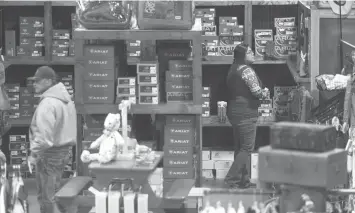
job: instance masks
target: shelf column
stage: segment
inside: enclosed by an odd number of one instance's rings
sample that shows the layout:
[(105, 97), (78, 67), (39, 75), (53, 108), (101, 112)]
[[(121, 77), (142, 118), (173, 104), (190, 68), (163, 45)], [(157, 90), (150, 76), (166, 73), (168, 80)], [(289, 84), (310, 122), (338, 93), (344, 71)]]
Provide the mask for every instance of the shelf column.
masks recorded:
[(45, 47), (45, 61), (47, 62), (51, 61), (52, 57), (51, 52), (52, 54), (52, 25), (52, 2), (50, 1), (46, 1), (48, 2), (44, 2), (44, 29)]
[(244, 39), (246, 44), (248, 44), (251, 48), (252, 44), (253, 33), (252, 30), (252, 1), (248, 1), (245, 3), (244, 16), (244, 28), (245, 34)]

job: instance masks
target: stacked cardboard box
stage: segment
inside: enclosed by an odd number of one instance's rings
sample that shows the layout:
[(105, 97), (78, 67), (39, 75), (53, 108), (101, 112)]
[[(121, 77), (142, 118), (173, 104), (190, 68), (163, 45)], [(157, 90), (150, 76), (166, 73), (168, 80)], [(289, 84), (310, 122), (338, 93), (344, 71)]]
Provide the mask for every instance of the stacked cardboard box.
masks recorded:
[(210, 115), (210, 87), (203, 87), (202, 92), (202, 117), (209, 117)]
[(219, 56), (228, 57), (230, 60), (233, 56), (233, 52), (236, 45), (241, 44), (244, 39), (244, 26), (238, 24), (238, 20), (237, 17), (219, 17), (219, 39), (218, 54)]
[(217, 51), (213, 51), (218, 44), (217, 27), (216, 28), (215, 17), (215, 9), (213, 8), (208, 8), (204, 9), (195, 9), (195, 13), (196, 19), (200, 19), (201, 20), (202, 28), (202, 36), (203, 34), (202, 41), (202, 45), (203, 51), (202, 49), (203, 56), (216, 56), (214, 55), (218, 52)]
[(266, 46), (268, 43), (273, 41), (273, 30), (271, 29), (255, 29), (254, 32), (254, 38), (255, 52), (255, 56), (257, 60), (263, 60), (265, 55)]
[(193, 101), (193, 72), (192, 61), (184, 60), (169, 60), (169, 71), (166, 72), (165, 86), (166, 90), (166, 98), (167, 102), (189, 102)]
[[(17, 55), (20, 56), (43, 56), (44, 54), (44, 18), (42, 17), (20, 17), (19, 22), (19, 31), (20, 37), (19, 35), (20, 41), (19, 45), (17, 48)], [(15, 35), (15, 32), (12, 32), (13, 35), (9, 36), (12, 37)]]
[(84, 54), (85, 58), (84, 62), (85, 66), (84, 81), (84, 103), (99, 104), (110, 104), (114, 103), (115, 95), (115, 80), (116, 76), (115, 67), (115, 55), (114, 46), (92, 45), (88, 45), (84, 47)]
[(25, 172), (23, 172), (24, 179), (27, 175), (28, 171), (27, 162), (27, 158), (29, 154), (30, 143), (28, 141), (26, 135), (9, 135), (9, 142), (10, 160), (10, 164), (13, 165), (17, 165), (21, 166), (21, 169), (26, 168)]
[(284, 18), (275, 18), (274, 22), (276, 30), (276, 34), (274, 38), (275, 48), (275, 56), (279, 59), (286, 59), (291, 55), (295, 55), (297, 50), (297, 41), (296, 43), (297, 37), (296, 18), (294, 17), (288, 17)]
[(139, 92), (138, 101), (139, 104), (159, 104), (159, 71), (158, 64), (156, 63), (141, 63), (137, 64), (137, 84)]
[(273, 105), (273, 109), (275, 114), (276, 119), (277, 119), (280, 121), (286, 121), (290, 120), (290, 109), (289, 102), (290, 104), (289, 98), (290, 100), (290, 94), (292, 90), (296, 89), (296, 87), (292, 86), (275, 86), (274, 89)]
[(119, 77), (117, 80), (117, 94), (116, 103), (120, 104), (122, 100), (129, 100), (134, 104), (136, 104), (137, 99), (136, 95), (120, 95), (120, 90), (127, 91), (123, 93), (130, 93), (130, 90), (133, 90), (133, 87), (136, 94), (136, 78), (134, 77)]
[(53, 34), (52, 51), (52, 56), (55, 57), (67, 57), (69, 54), (69, 47), (72, 43), (70, 41), (71, 33), (70, 35), (70, 30), (53, 30)]
[(139, 40), (127, 40), (126, 43), (126, 47), (127, 61), (139, 61), (141, 54), (141, 41)]
[(163, 164), (164, 162), (163, 177), (164, 178), (163, 187), (164, 193), (167, 193), (172, 185), (176, 179), (193, 179), (195, 175), (194, 159), (193, 154), (193, 148), (195, 145), (195, 120), (193, 116), (170, 115), (166, 117), (166, 123), (164, 129), (164, 157)]
[(6, 89), (10, 104), (9, 119), (16, 119), (20, 118), (20, 110), (19, 112), (20, 104), (20, 84), (6, 84), (5, 86), (5, 90)]
[(58, 72), (59, 79), (58, 80), (64, 84), (69, 94), (72, 96), (74, 95), (74, 77), (72, 72)]

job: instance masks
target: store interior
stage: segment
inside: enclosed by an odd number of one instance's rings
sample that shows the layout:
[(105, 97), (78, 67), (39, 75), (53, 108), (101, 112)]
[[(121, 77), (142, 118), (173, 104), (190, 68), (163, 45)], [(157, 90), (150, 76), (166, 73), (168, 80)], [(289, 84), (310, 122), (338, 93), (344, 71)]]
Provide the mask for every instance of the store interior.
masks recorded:
[[(172, 24), (168, 21), (159, 26), (152, 20), (139, 17), (141, 3), (132, 4), (132, 13), (136, 13), (138, 18), (138, 28), (131, 29), (134, 24), (104, 27), (96, 22), (88, 23), (78, 17), (88, 9), (82, 9), (82, 3), (67, 1), (38, 2), (34, 1), (10, 1), (0, 2), (0, 37), (5, 75), (5, 86), (12, 109), (1, 112), (0, 132), (2, 136), (1, 150), (6, 156), (9, 169), (20, 165), (20, 174), (30, 192), (30, 213), (35, 213), (38, 207), (35, 200), (35, 174), (27, 166), (29, 140), (28, 132), (34, 110), (38, 102), (38, 96), (32, 94), (28, 78), (34, 75), (38, 68), (45, 65), (52, 67), (73, 96), (77, 111), (78, 141), (72, 152), (72, 159), (65, 169), (62, 179), (67, 184), (58, 192), (57, 199), (64, 203), (73, 200), (69, 205), (79, 205), (79, 212), (115, 212), (98, 203), (105, 202), (89, 189), (90, 185), (98, 190), (107, 187), (106, 179), (125, 178), (139, 179), (139, 184), (150, 186), (136, 193), (139, 204), (139, 195), (149, 194), (149, 199), (140, 204), (153, 212), (166, 212), (178, 210), (182, 212), (200, 212), (210, 204), (226, 206), (231, 199), (235, 208), (243, 201), (245, 206), (252, 206), (254, 202), (272, 202), (279, 198), (286, 204), (278, 204), (283, 212), (296, 211), (300, 195), (309, 194), (318, 212), (325, 211), (325, 194), (334, 194), (343, 209), (352, 198), (347, 191), (333, 189), (337, 187), (348, 189), (352, 188), (351, 172), (346, 171), (346, 165), (339, 164), (340, 172), (326, 178), (338, 178), (338, 182), (327, 180), (323, 183), (312, 186), (297, 180), (281, 181), (281, 177), (269, 182), (272, 175), (267, 177), (260, 174), (260, 153), (273, 153), (265, 148), (273, 145), (274, 130), (273, 126), (282, 121), (299, 123), (300, 127), (292, 127), (307, 132), (317, 124), (336, 127), (332, 150), (338, 150), (335, 155), (348, 156), (350, 137), (333, 123), (336, 116), (342, 126), (346, 110), (353, 112), (346, 95), (350, 91), (346, 80), (333, 88), (322, 87), (320, 82), (340, 74), (348, 77), (342, 70), (352, 70), (355, 65), (350, 56), (355, 48), (355, 8), (355, 3), (348, 11), (343, 8), (343, 16), (336, 13), (334, 8), (325, 3), (293, 1), (235, 1), (215, 2), (209, 1), (183, 2), (187, 8), (191, 7), (190, 24)], [(233, 51), (228, 50), (243, 42), (248, 44), (254, 52), (256, 59), (252, 66), (264, 87), (270, 90), (269, 107), (260, 107), (254, 151), (250, 156), (247, 169), (251, 175), (251, 181), (258, 186), (246, 192), (231, 191), (225, 186), (224, 179), (233, 161), (234, 147), (232, 127), (218, 103), (228, 101), (226, 79), (233, 60)], [(126, 172), (118, 167), (116, 171), (106, 170), (105, 164), (83, 163), (81, 157), (83, 150), (89, 150), (90, 144), (101, 135), (105, 119), (108, 113), (120, 113), (122, 117), (128, 116), (126, 122), (122, 120), (122, 135), (126, 138), (136, 139), (139, 145), (147, 146), (156, 153), (156, 159), (146, 173)], [(89, 95), (95, 90), (88, 91), (88, 81), (98, 80), (87, 78), (87, 60), (99, 55), (89, 54), (86, 47), (113, 47), (112, 55), (100, 55), (102, 60), (113, 61), (114, 67), (96, 65), (89, 69), (113, 70), (111, 78), (103, 80), (113, 86), (108, 90), (96, 90), (97, 96), (108, 96), (108, 101), (89, 101)], [(193, 132), (193, 143), (184, 148), (193, 150), (187, 167), (166, 165), (171, 157), (167, 151), (169, 140), (168, 131), (177, 127)], [(171, 60), (178, 64), (188, 60), (192, 73), (190, 91), (168, 89), (165, 71), (171, 70)], [(149, 75), (151, 82), (140, 82), (139, 67), (147, 66), (159, 70), (157, 76)], [(288, 191), (294, 191), (293, 196), (279, 196), (274, 189), (280, 190), (277, 181), (285, 185)], [(159, 94), (141, 94), (141, 86), (156, 86)], [(134, 87), (119, 87), (120, 79), (135, 79)], [(304, 150), (298, 149), (299, 153), (290, 154), (297, 163)], [(191, 121), (189, 125), (173, 123), (178, 119)], [(319, 155), (319, 165), (331, 158)], [(182, 96), (176, 100), (169, 99), (169, 93)], [(292, 23), (291, 27), (280, 27), (280, 22)], [(146, 213), (144, 209), (134, 208), (133, 212)], [(313, 160), (305, 154), (302, 163)], [(129, 100), (129, 108), (123, 104), (122, 100)], [(318, 189), (326, 190), (322, 195), (316, 193)], [(40, 26), (30, 26), (34, 19)], [(295, 94), (299, 94), (300, 102), (296, 102)], [(179, 178), (179, 171), (188, 171)], [(314, 123), (312, 127), (302, 125), (306, 123)], [(309, 170), (304, 172), (305, 177), (311, 174)], [(229, 19), (229, 25), (221, 22)], [(301, 63), (303, 54), (307, 58)], [(290, 133), (289, 137), (293, 137), (297, 133)], [(270, 54), (266, 48), (273, 48)], [(175, 169), (177, 176), (171, 176)]]

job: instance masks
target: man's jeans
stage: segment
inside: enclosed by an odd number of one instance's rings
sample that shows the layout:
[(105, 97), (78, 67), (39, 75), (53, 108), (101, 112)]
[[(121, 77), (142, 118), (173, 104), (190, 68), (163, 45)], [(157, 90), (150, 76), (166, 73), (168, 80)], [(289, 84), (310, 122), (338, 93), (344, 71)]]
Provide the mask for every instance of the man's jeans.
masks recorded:
[[(64, 171), (65, 166), (69, 163), (69, 152), (60, 152), (62, 153), (57, 153), (53, 156), (49, 157), (41, 157), (38, 161), (36, 165), (36, 181), (38, 193), (38, 201), (40, 205), (40, 213), (54, 213), (56, 206), (55, 197), (55, 193), (60, 189), (61, 185), (62, 176)], [(62, 213), (66, 212), (66, 207), (59, 204), (57, 204), (58, 210)]]

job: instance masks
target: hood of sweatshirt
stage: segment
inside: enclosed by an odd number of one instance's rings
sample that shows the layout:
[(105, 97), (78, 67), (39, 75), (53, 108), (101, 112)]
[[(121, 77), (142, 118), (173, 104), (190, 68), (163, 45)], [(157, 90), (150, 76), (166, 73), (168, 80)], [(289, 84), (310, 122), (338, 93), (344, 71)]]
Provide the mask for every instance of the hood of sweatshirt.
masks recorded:
[(65, 86), (63, 83), (57, 83), (57, 84), (53, 86), (48, 89), (41, 95), (41, 99), (48, 97), (55, 98), (62, 101), (62, 102), (67, 103), (71, 102), (72, 100), (72, 99)]

